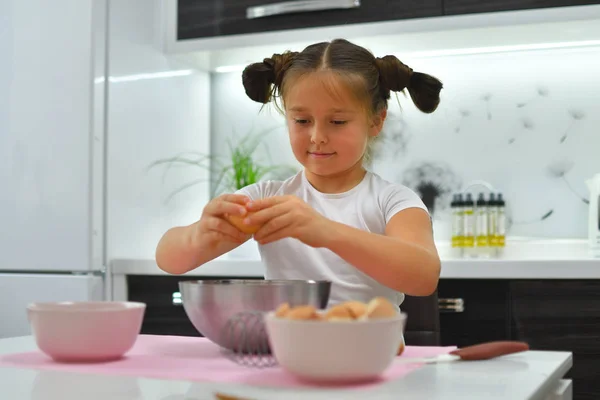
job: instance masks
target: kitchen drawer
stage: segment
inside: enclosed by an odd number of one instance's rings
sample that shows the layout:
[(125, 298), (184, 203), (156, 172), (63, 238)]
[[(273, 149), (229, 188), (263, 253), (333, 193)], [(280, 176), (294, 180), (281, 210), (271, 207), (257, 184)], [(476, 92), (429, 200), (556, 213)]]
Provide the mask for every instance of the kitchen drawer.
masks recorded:
[(443, 0), (444, 15), (454, 15), (480, 13), (490, 12), (535, 9), (570, 6), (585, 5), (600, 4), (600, 0)]
[(533, 350), (568, 351), (573, 352), (573, 366), (566, 377), (573, 379), (573, 399), (597, 399), (600, 395), (600, 382), (597, 378), (600, 365), (600, 288), (600, 280), (516, 280), (511, 283), (512, 323), (512, 337), (516, 340), (526, 341)]
[[(488, 341), (501, 340), (506, 340), (510, 338), (510, 314), (509, 285), (508, 281), (498, 280), (441, 279), (438, 286), (438, 296), (440, 300), (440, 328), (442, 345), (449, 345), (466, 346)], [(449, 304), (456, 304), (457, 300), (462, 302), (462, 307), (443, 307)]]
[[(405, 0), (401, 1), (379, 0), (261, 0), (177, 0), (177, 39), (181, 40), (263, 32), (272, 32), (313, 27), (320, 27), (393, 20), (442, 16), (442, 0)], [(248, 18), (248, 10), (268, 9), (278, 3), (283, 3), (296, 7), (302, 6), (313, 11), (293, 12), (290, 7), (277, 11), (274, 15)], [(351, 8), (341, 8), (353, 3), (360, 4)]]
[[(582, 323), (600, 319), (600, 280), (513, 280), (510, 285), (512, 304), (515, 313), (519, 318), (533, 321), (558, 320), (565, 321), (582, 319)], [(596, 329), (600, 329), (599, 324)]]
[(212, 276), (208, 278), (177, 276), (161, 276), (127, 275), (128, 300), (146, 303), (147, 306), (141, 330), (141, 334), (153, 334), (187, 336), (201, 336), (189, 320), (180, 301), (178, 283), (185, 280), (220, 279), (261, 279), (254, 277), (226, 277)]

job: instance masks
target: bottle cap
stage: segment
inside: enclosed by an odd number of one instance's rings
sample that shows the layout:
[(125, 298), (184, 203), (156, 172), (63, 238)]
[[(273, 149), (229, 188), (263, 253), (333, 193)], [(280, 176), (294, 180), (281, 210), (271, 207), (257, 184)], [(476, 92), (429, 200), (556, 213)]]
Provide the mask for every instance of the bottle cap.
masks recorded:
[(478, 206), (482, 206), (486, 204), (486, 201), (484, 197), (484, 193), (480, 192), (478, 195), (477, 204)]
[(502, 193), (498, 193), (497, 202), (498, 205), (504, 205), (505, 203), (505, 201), (504, 201)]

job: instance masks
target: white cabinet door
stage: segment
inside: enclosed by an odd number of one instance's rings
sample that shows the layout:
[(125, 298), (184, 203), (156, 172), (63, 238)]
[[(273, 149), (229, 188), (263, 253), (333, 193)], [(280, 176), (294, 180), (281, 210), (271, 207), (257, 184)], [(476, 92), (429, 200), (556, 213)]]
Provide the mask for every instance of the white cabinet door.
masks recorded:
[(0, 251), (2, 255), (0, 270), (83, 271), (100, 268), (91, 265), (92, 204), (92, 154), (95, 143), (92, 139), (93, 114), (92, 109), (94, 73), (93, 62), (94, 40), (93, 2), (89, 0), (66, 0), (57, 2), (8, 0), (0, 2), (0, 163)]

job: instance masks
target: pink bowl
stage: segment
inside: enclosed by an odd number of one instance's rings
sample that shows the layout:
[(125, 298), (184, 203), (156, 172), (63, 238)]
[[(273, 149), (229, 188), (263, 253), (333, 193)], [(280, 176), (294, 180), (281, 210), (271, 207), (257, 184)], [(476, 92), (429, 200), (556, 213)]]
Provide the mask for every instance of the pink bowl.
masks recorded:
[(58, 302), (54, 303), (32, 303), (27, 308), (27, 313), (38, 348), (58, 362), (94, 362), (114, 360), (120, 358), (132, 348), (140, 332), (146, 305), (142, 303), (130, 302)]

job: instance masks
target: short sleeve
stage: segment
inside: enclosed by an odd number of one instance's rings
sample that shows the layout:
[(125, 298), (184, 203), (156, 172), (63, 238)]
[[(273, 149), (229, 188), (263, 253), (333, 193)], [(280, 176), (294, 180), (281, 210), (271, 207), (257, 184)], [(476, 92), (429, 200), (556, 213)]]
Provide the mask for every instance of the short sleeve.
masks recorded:
[(413, 191), (405, 186), (397, 184), (387, 186), (382, 197), (382, 206), (386, 225), (394, 215), (403, 210), (410, 208), (419, 208), (424, 210), (429, 214), (427, 207), (418, 195)]
[(237, 194), (242, 194), (247, 196), (253, 201), (270, 197), (276, 195), (284, 194), (281, 189), (284, 182), (280, 181), (269, 180), (265, 180), (252, 184), (240, 189), (235, 192)]
[(237, 190), (234, 194), (241, 194), (246, 196), (250, 198), (250, 200), (255, 201), (262, 198), (262, 186), (260, 182), (256, 182), (258, 183), (251, 184), (242, 188)]

